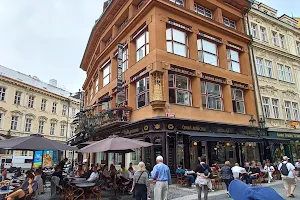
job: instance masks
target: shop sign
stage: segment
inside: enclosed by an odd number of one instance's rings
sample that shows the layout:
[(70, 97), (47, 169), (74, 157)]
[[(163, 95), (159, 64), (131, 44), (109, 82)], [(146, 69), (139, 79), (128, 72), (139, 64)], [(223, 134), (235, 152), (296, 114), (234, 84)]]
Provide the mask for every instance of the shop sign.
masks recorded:
[(175, 114), (171, 113), (166, 113), (166, 117), (171, 118), (175, 118)]
[(182, 128), (182, 130), (193, 131), (207, 131), (206, 127), (196, 126), (188, 126), (184, 125), (180, 128)]
[(117, 56), (118, 66), (117, 81), (117, 91), (121, 91), (122, 89), (122, 60), (123, 60), (122, 58), (123, 46), (122, 44), (118, 44), (118, 58)]
[(191, 71), (179, 68), (172, 66), (170, 67), (170, 71), (171, 71), (179, 73), (184, 74), (191, 76), (194, 76), (195, 74), (195, 72), (193, 71)]
[(171, 20), (169, 20), (168, 23), (169, 24), (177, 27), (185, 30), (191, 32), (191, 28), (178, 23)]
[(226, 83), (226, 79), (213, 76), (207, 74), (203, 74), (202, 77), (202, 79), (215, 82), (225, 84)]
[(246, 84), (241, 83), (233, 81), (232, 84), (233, 87), (235, 87), (243, 89), (249, 89), (249, 86)]
[(291, 138), (300, 139), (300, 134), (288, 133), (277, 133), (276, 136), (280, 138)]
[(121, 133), (127, 135), (136, 134), (134, 133), (139, 133), (140, 131), (140, 129), (138, 128), (134, 128), (136, 129), (127, 129), (122, 131)]
[(235, 133), (234, 129), (232, 128), (224, 128), (226, 129), (222, 128), (217, 128), (216, 132), (223, 133)]
[(200, 31), (199, 36), (209, 39), (218, 43), (221, 43), (221, 40), (217, 38), (211, 36), (204, 33), (201, 33)]
[(131, 82), (134, 82), (135, 81), (146, 74), (147, 72), (147, 71), (145, 68), (144, 70), (137, 74), (131, 78)]

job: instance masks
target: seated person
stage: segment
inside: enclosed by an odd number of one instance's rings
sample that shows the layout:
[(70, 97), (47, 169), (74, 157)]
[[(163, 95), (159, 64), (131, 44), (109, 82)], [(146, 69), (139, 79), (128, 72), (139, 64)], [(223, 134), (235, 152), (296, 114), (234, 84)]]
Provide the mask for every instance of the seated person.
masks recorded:
[(178, 169), (176, 170), (176, 174), (180, 174), (186, 177), (187, 178), (189, 187), (193, 186), (191, 185), (194, 184), (195, 180), (195, 177), (193, 175), (189, 174), (188, 175), (188, 170), (182, 169), (182, 166), (178, 166)]
[(234, 179), (239, 179), (240, 178), (240, 174), (244, 173), (246, 170), (244, 168), (240, 167), (238, 163), (234, 163), (236, 164), (231, 168), (233, 175)]
[(121, 176), (127, 180), (129, 180), (131, 178), (130, 175), (131, 172), (126, 169), (124, 164), (121, 164)]
[(110, 178), (110, 172), (108, 170), (108, 166), (106, 165), (104, 165), (103, 170), (103, 176), (106, 178)]
[[(220, 171), (221, 169), (216, 161), (214, 161), (212, 165), (212, 167), (213, 167), (217, 170), (215, 171)], [(214, 172), (214, 174), (215, 174), (215, 173)]]
[(248, 171), (248, 176), (244, 176), (246, 181), (246, 184), (252, 184), (252, 181), (258, 177), (260, 173), (260, 168), (257, 167), (256, 163), (253, 163), (252, 165), (252, 169), (251, 167), (249, 173)]
[(82, 165), (79, 165), (77, 170), (75, 174), (75, 177), (81, 178), (84, 177), (84, 171)]
[(60, 179), (59, 184), (60, 185), (64, 184), (63, 183), (63, 174), (62, 176), (63, 172), (60, 166), (57, 166), (55, 172), (51, 175), (54, 176), (55, 176), (59, 178)]
[(18, 177), (22, 176), (22, 169), (20, 166), (17, 170), (17, 172), (15, 172), (14, 177)]
[(34, 181), (36, 181), (38, 184), (38, 188), (37, 193), (38, 195), (43, 193), (43, 180), (41, 176), (41, 171), (38, 169), (36, 169), (34, 173), (35, 176)]
[(131, 162), (129, 165), (128, 171), (131, 171), (134, 175), (135, 172), (133, 168), (133, 164)]
[(7, 174), (8, 172), (6, 168), (5, 168), (1, 170), (0, 181), (1, 182), (5, 180), (7, 180)]
[(267, 162), (264, 167), (265, 172), (266, 171), (268, 178), (268, 183), (270, 183), (273, 178), (272, 174), (273, 174), (274, 171), (275, 173), (275, 168), (269, 163), (271, 162)]
[[(8, 195), (6, 199), (9, 200), (25, 200), (26, 195), (31, 195), (35, 193), (37, 191), (38, 187), (38, 183), (35, 181), (34, 180), (34, 175), (32, 173), (28, 173), (26, 177), (26, 181), (24, 183), (21, 188), (9, 195)], [(29, 200), (28, 196), (26, 199), (27, 200)]]
[(88, 166), (85, 166), (84, 169), (84, 176), (83, 177), (87, 179), (89, 178), (92, 172), (90, 171)]
[(95, 182), (99, 179), (99, 175), (97, 169), (97, 168), (95, 165), (92, 169), (92, 172), (90, 176), (87, 180), (89, 182)]

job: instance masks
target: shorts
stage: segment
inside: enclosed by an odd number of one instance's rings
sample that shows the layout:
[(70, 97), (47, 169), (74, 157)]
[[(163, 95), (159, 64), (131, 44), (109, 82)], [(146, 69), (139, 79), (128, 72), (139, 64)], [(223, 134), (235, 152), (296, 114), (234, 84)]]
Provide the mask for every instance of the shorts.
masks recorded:
[(282, 177), (282, 182), (283, 180), (284, 185), (296, 185), (296, 183), (295, 178), (286, 177)]

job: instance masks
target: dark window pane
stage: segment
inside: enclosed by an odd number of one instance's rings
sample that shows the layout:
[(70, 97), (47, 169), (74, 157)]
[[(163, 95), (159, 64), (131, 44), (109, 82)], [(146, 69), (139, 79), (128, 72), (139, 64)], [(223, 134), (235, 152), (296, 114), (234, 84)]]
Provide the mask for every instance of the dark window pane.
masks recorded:
[(176, 103), (175, 90), (173, 89), (169, 89), (169, 102), (172, 103)]
[(138, 107), (142, 107), (146, 105), (146, 97), (145, 93), (138, 96)]

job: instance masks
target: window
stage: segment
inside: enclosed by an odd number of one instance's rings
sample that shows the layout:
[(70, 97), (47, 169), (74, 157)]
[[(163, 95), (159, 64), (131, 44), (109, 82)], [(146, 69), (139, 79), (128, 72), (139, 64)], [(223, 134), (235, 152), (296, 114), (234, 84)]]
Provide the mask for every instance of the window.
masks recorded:
[(208, 109), (223, 110), (223, 102), (222, 93), (222, 89), (221, 85), (209, 82), (205, 82), (201, 81), (201, 85), (202, 101), (202, 105), (204, 109)]
[(291, 67), (287, 66), (285, 66), (285, 81), (290, 82), (292, 82), (292, 76)]
[(12, 116), (11, 121), (11, 130), (17, 130), (18, 122), (18, 116)]
[(2, 128), (2, 124), (4, 117), (3, 118), (3, 113), (0, 113), (0, 130)]
[(284, 69), (283, 68), (284, 66), (280, 64), (277, 64), (278, 68), (278, 74), (279, 80), (285, 81), (284, 80)]
[(149, 33), (150, 32), (146, 31), (140, 35), (136, 40), (136, 60), (137, 62), (147, 55), (149, 52)]
[(25, 132), (31, 132), (31, 129), (32, 119), (27, 118), (26, 120), (25, 127)]
[(44, 123), (46, 123), (42, 120), (40, 120), (39, 123), (38, 133), (41, 134), (45, 133), (44, 132)]
[(183, 6), (184, 6), (184, 0), (169, 0), (172, 2), (178, 5)]
[(228, 27), (235, 29), (236, 29), (236, 26), (235, 21), (229, 19), (225, 17), (223, 17), (223, 24)]
[(102, 105), (102, 110), (109, 110), (110, 106), (109, 108), (109, 102), (103, 102)]
[(190, 106), (192, 105), (192, 97), (191, 86), (191, 82), (190, 78), (184, 76), (172, 74), (169, 74), (169, 102), (172, 103)]
[(281, 34), (279, 36), (280, 40), (280, 44), (282, 48), (285, 48), (285, 36)]
[(263, 59), (258, 57), (256, 59), (256, 63), (257, 71), (258, 75), (264, 76), (266, 74), (264, 72)]
[(74, 108), (72, 108), (72, 116), (73, 118), (76, 114), (76, 109)]
[(273, 72), (272, 61), (266, 60), (265, 59), (266, 69), (266, 76), (270, 78), (274, 77), (273, 76)]
[(119, 29), (120, 30), (121, 30), (125, 27), (128, 22), (128, 18), (127, 18), (120, 24)]
[(270, 106), (270, 99), (268, 97), (264, 97), (262, 98), (263, 104), (263, 110), (266, 118), (270, 118), (271, 117)]
[(212, 19), (212, 12), (211, 10), (204, 7), (196, 3), (194, 3), (194, 11), (199, 14)]
[(65, 129), (66, 125), (65, 124), (61, 124), (61, 129), (60, 136), (65, 136)]
[(245, 114), (245, 105), (244, 101), (243, 90), (234, 88), (232, 88), (232, 96), (233, 110), (235, 113), (244, 114)]
[(0, 101), (4, 101), (5, 99), (6, 88), (0, 87)]
[(136, 83), (136, 92), (137, 104), (137, 108), (144, 107), (142, 106), (147, 106), (149, 103), (149, 77), (146, 77), (140, 80)]
[[(93, 87), (91, 85), (90, 92), (90, 99), (89, 100), (91, 101), (93, 97)], [(103, 83), (104, 85), (104, 82)]]
[(56, 124), (55, 123), (51, 123), (50, 126), (50, 135), (55, 135), (55, 128)]
[(146, 0), (141, 0), (137, 6), (137, 9), (139, 9), (144, 5), (145, 1)]
[(123, 89), (123, 90), (117, 93), (116, 96), (116, 102), (118, 106), (123, 105), (121, 106), (126, 106), (128, 101), (128, 87), (124, 88)]
[(124, 47), (122, 53), (122, 72), (125, 72), (128, 68), (128, 48), (126, 47)]
[(167, 28), (166, 32), (167, 46), (167, 51), (174, 54), (186, 57), (188, 56), (188, 48), (187, 44), (188, 44), (187, 40), (187, 36), (186, 32), (173, 28)]
[(239, 52), (232, 49), (227, 49), (227, 57), (229, 70), (240, 73), (240, 69), (239, 56)]
[(295, 121), (299, 121), (299, 114), (298, 103), (293, 102), (292, 105), (293, 109), (293, 113)]
[(266, 28), (264, 27), (260, 27), (261, 31), (261, 37), (262, 41), (267, 42), (268, 42), (267, 33)]
[[(110, 70), (111, 72), (110, 67), (111, 64), (109, 63), (104, 67), (103, 72), (103, 87), (107, 85), (110, 81)], [(90, 101), (92, 99), (91, 97)], [(92, 91), (91, 92), (92, 94)]]
[(55, 102), (53, 102), (52, 111), (53, 114), (56, 114), (57, 107), (57, 103)]
[(35, 97), (31, 95), (30, 95), (28, 99), (28, 108), (33, 108), (34, 104), (34, 99)]
[(277, 99), (272, 98), (272, 102), (273, 114), (274, 118), (279, 119), (280, 118), (279, 105), (279, 100)]
[(285, 101), (285, 107), (286, 115), (286, 119), (291, 120), (292, 119), (291, 110), (291, 102), (287, 101)]
[(98, 92), (99, 88), (99, 79), (98, 75), (96, 75), (95, 82), (95, 94)]
[(300, 55), (300, 42), (298, 41), (296, 42), (297, 54)]
[(46, 104), (47, 100), (46, 99), (42, 99), (41, 106), (41, 110), (44, 111), (46, 110)]
[(75, 131), (75, 127), (73, 126), (71, 126), (71, 137), (74, 136)]
[(64, 116), (68, 115), (67, 114), (67, 105), (63, 105), (62, 114)]
[(197, 41), (198, 53), (198, 58), (200, 62), (202, 62), (210, 64), (216, 66), (218, 66), (218, 57), (217, 48), (217, 44), (214, 43), (207, 40), (202, 39), (198, 39)]
[(256, 39), (260, 38), (258, 36), (258, 28), (257, 24), (253, 23), (251, 23), (251, 33), (253, 38), (258, 38)]
[(275, 46), (279, 46), (278, 41), (278, 39), (277, 32), (272, 31), (272, 41)]
[(18, 91), (15, 92), (14, 104), (19, 105), (20, 105), (20, 103), (22, 92)]

